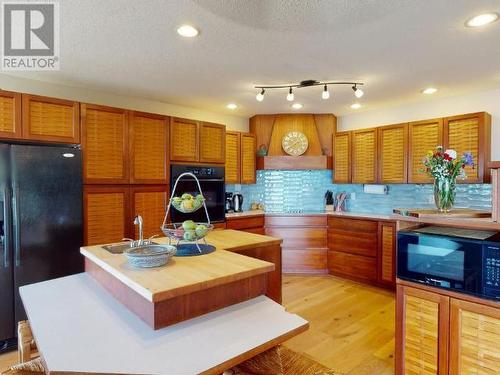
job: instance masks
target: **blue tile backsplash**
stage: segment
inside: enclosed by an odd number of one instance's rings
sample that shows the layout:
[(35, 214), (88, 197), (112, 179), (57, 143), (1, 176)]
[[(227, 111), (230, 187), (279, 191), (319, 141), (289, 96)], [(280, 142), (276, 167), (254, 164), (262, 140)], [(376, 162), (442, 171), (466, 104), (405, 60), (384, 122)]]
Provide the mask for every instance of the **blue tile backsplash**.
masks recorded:
[[(243, 209), (248, 210), (252, 202), (264, 202), (267, 212), (320, 211), (324, 211), (324, 195), (327, 190), (331, 190), (335, 193), (345, 191), (355, 196), (349, 196), (347, 203), (347, 210), (352, 212), (384, 214), (391, 214), (393, 208), (433, 208), (433, 186), (429, 184), (406, 184), (388, 185), (388, 195), (364, 194), (363, 185), (353, 184), (332, 184), (332, 170), (306, 170), (296, 171), (262, 170), (257, 172), (257, 183), (253, 185), (226, 185), (226, 192), (240, 191), (244, 197)], [(492, 206), (491, 199), (491, 184), (458, 184), (455, 207), (463, 207), (490, 210)]]

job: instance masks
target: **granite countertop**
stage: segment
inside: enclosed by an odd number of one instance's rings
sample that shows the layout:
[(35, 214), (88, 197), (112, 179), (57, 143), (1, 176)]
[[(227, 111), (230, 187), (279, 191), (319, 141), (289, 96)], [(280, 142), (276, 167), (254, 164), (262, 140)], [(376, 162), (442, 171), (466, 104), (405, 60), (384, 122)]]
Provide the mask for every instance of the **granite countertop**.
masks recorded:
[(235, 213), (227, 213), (226, 216), (227, 219), (240, 218), (263, 215), (272, 216), (314, 216), (316, 215), (321, 216), (325, 215), (330, 216), (352, 218), (357, 218), (377, 220), (389, 220), (394, 221), (394, 215), (386, 214), (361, 213), (357, 212), (343, 212), (321, 211), (313, 211), (291, 212), (267, 212), (260, 210), (251, 210)]

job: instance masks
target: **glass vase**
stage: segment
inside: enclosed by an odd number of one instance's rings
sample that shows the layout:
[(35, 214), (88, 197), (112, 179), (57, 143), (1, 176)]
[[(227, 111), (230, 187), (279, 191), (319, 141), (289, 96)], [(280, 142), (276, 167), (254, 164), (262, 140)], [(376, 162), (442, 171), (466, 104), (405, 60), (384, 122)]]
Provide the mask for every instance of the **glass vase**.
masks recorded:
[(445, 213), (449, 212), (452, 208), (455, 200), (456, 190), (456, 184), (455, 180), (448, 178), (442, 179), (436, 179), (434, 182), (434, 196), (435, 204), (439, 211)]

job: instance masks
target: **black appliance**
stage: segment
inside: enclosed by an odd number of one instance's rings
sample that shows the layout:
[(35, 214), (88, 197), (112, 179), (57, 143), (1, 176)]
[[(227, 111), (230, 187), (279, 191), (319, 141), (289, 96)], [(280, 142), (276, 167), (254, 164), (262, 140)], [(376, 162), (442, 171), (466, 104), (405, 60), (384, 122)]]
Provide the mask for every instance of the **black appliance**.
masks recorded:
[(225, 212), (228, 213), (234, 212), (233, 201), (233, 193), (231, 192), (226, 192), (225, 195)]
[(402, 279), (474, 295), (487, 299), (500, 300), (500, 233), (474, 230), (430, 226), (408, 231), (398, 232), (397, 269), (397, 276)]
[(81, 151), (73, 147), (26, 145), (0, 143), (0, 351), (15, 346), (16, 326), (17, 322), (26, 318), (19, 293), (20, 286), (69, 275), (83, 271), (83, 260), (78, 250), (83, 243), (82, 206), (82, 168)]
[[(224, 167), (214, 166), (198, 166), (176, 165), (171, 165), (170, 184), (170, 194), (172, 194), (172, 190), (177, 179), (181, 174), (188, 172), (193, 174), (198, 178), (206, 203), (210, 221), (216, 223), (225, 221), (225, 188)], [(171, 213), (171, 222), (178, 223), (187, 220), (192, 220), (196, 222), (206, 222), (206, 214), (202, 208), (193, 213), (185, 214), (174, 209), (170, 211)], [(195, 195), (199, 193), (195, 179), (185, 175), (177, 184), (176, 194), (188, 193)]]
[(234, 212), (242, 212), (243, 210), (242, 206), (243, 204), (243, 197), (242, 195), (238, 193), (234, 193), (233, 196), (233, 208)]

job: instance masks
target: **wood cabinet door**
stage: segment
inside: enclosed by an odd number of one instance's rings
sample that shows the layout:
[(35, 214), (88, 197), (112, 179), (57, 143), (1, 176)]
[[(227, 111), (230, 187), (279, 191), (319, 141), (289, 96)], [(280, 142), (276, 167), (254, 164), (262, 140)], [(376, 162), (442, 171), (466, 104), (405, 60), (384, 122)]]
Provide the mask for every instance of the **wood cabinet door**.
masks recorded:
[(448, 339), (449, 317), (449, 297), (434, 293), (414, 288), (398, 285), (397, 290), (396, 325), (396, 375), (411, 374), (448, 375)]
[(256, 143), (255, 136), (249, 133), (241, 133), (241, 167), (240, 171), (241, 175), (241, 184), (256, 184), (256, 155), (255, 151), (256, 147)]
[(396, 183), (400, 184), (407, 183), (407, 177), (408, 155), (407, 151), (408, 147), (408, 124), (399, 124), (397, 125), (385, 126), (378, 128), (378, 182), (385, 184)]
[(450, 310), (450, 374), (456, 375), (475, 374), (500, 374), (500, 310), (496, 307), (492, 307), (456, 299), (452, 298)]
[(482, 112), (444, 118), (443, 124), (444, 144), (445, 149), (455, 149), (459, 158), (466, 152), (471, 152), (473, 156), (475, 165), (474, 168), (468, 165), (465, 169), (467, 178), (458, 182), (473, 183), (489, 182), (490, 178), (490, 174), (487, 165), (491, 158), (491, 116), (484, 112)]
[(22, 106), (21, 101), (21, 94), (8, 91), (0, 90), (0, 138), (14, 139), (18, 139), (22, 138), (22, 114), (21, 110)]
[(86, 185), (84, 188), (84, 241), (85, 245), (93, 245), (111, 243), (120, 241), (124, 238), (130, 236), (127, 229), (130, 221), (128, 204), (129, 198), (129, 191), (128, 187), (122, 186), (95, 186)]
[(334, 135), (333, 140), (333, 151), (334, 167), (333, 174), (335, 183), (351, 183), (351, 152), (352, 132), (339, 132)]
[(390, 286), (395, 286), (396, 268), (396, 224), (394, 223), (379, 222), (379, 242), (378, 251), (379, 249), (378, 258), (378, 282)]
[(199, 162), (206, 163), (225, 164), (225, 141), (226, 129), (225, 125), (204, 122), (200, 124), (199, 132), (200, 140), (199, 139), (200, 149), (199, 153), (200, 157)]
[[(130, 215), (131, 221), (136, 215), (141, 215), (143, 219), (143, 235), (145, 239), (155, 235), (164, 236), (160, 228), (163, 222), (168, 202), (169, 189), (168, 185), (161, 185), (157, 186), (130, 187), (131, 208)], [(134, 233), (134, 238), (138, 240), (139, 236), (138, 226), (134, 226), (135, 228), (130, 232)]]
[(129, 112), (129, 143), (130, 149), (129, 153), (130, 163), (130, 183), (135, 184), (168, 184), (169, 173), (168, 162), (168, 117), (138, 112)]
[(371, 129), (365, 129), (352, 132), (352, 183), (377, 183), (377, 131), (376, 127)]
[(111, 184), (127, 184), (129, 181), (128, 158), (128, 131), (127, 110), (88, 104), (81, 104), (82, 124), (82, 139), (83, 161), (84, 182), (88, 184), (96, 183)]
[(170, 161), (189, 162), (199, 162), (199, 141), (198, 137), (199, 125), (197, 121), (178, 118), (172, 118), (170, 124)]
[(239, 184), (241, 181), (240, 176), (241, 154), (240, 149), (241, 151), (241, 133), (237, 132), (227, 131), (225, 140), (226, 148), (225, 176), (225, 182), (228, 184)]
[(427, 155), (428, 151), (434, 151), (437, 146), (443, 145), (443, 123), (442, 119), (430, 119), (432, 120), (427, 120), (409, 123), (409, 127), (408, 170), (408, 183), (431, 183), (434, 181), (427, 174), (422, 159)]
[(22, 94), (23, 105), (22, 103), (23, 139), (76, 144), (80, 142), (80, 120), (79, 103), (75, 101), (66, 100), (46, 97), (26, 94)]

